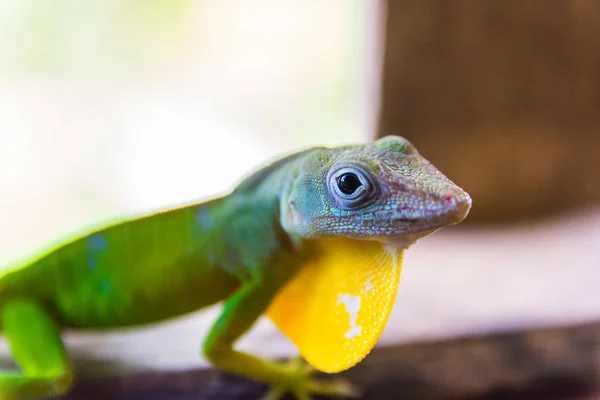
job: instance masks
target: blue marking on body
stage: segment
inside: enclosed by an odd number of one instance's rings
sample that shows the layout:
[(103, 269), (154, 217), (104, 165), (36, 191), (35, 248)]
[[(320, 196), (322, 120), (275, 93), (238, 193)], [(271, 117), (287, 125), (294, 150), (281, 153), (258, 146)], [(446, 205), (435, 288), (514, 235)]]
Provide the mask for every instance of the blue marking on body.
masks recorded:
[(195, 212), (194, 218), (189, 228), (190, 230), (190, 240), (186, 250), (187, 254), (195, 254), (194, 239), (202, 236), (207, 230), (211, 229), (215, 225), (214, 221), (207, 208), (201, 205)]
[(202, 229), (205, 230), (212, 228), (214, 224), (213, 218), (211, 216), (208, 210), (204, 207), (200, 207), (200, 208), (197, 213), (195, 219)]
[(109, 279), (105, 278), (100, 283), (100, 289), (101, 293), (108, 294), (112, 293), (113, 291), (113, 289), (111, 281)]
[(88, 269), (93, 272), (97, 269), (99, 261), (98, 259), (100, 254), (108, 248), (108, 241), (106, 237), (103, 233), (97, 233), (90, 236), (85, 240), (86, 246), (86, 264)]

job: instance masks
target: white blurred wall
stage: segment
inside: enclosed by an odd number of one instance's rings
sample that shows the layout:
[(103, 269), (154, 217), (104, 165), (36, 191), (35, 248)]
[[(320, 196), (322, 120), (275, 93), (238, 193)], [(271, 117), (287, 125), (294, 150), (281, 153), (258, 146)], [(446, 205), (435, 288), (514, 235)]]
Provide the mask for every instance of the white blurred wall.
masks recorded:
[(363, 140), (373, 136), (377, 114), (382, 21), (380, 2), (363, 2), (359, 0), (261, 0), (246, 2), (239, 0), (202, 1), (180, 0), (114, 0), (92, 1), (68, 0), (0, 0), (0, 222), (0, 267), (36, 253), (46, 245), (91, 225), (147, 210), (208, 197), (228, 190), (252, 169), (282, 154), (305, 147)]

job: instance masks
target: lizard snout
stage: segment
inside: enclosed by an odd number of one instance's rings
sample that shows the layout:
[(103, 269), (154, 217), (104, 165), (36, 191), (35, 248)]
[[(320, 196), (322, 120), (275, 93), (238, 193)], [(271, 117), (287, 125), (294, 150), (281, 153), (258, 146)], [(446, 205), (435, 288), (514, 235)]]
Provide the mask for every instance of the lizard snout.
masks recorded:
[(472, 204), (472, 200), (468, 193), (456, 186), (456, 193), (451, 195), (446, 195), (442, 196), (442, 200), (445, 204), (444, 218), (448, 224), (456, 224), (465, 219), (470, 211)]

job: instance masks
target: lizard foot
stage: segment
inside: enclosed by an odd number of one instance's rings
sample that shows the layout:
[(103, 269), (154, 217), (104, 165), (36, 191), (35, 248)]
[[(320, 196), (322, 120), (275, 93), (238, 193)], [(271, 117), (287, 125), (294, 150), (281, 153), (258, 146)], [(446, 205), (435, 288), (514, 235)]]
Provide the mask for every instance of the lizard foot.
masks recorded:
[(340, 378), (328, 380), (316, 379), (312, 376), (316, 373), (316, 370), (304, 362), (301, 357), (297, 357), (290, 360), (282, 366), (285, 372), (285, 378), (271, 388), (261, 400), (278, 400), (284, 396), (287, 392), (291, 393), (297, 400), (310, 400), (313, 394), (340, 398), (359, 397), (360, 393), (357, 387), (345, 380)]

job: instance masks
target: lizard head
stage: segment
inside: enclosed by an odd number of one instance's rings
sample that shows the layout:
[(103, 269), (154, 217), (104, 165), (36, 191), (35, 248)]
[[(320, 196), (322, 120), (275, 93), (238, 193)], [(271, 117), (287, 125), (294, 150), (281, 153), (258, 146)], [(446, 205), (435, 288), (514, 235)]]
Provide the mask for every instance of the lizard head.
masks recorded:
[(458, 223), (466, 217), (471, 207), (471, 199), (469, 195), (445, 176), (422, 156), (408, 140), (398, 136), (388, 136), (369, 144), (343, 146), (329, 149), (320, 148), (308, 153), (294, 178), (290, 180), (281, 203), (282, 226), (290, 233), (306, 239), (336, 236), (382, 241), (404, 249), (420, 238), (446, 226)]
[(320, 148), (309, 150), (296, 157), (294, 168), (279, 169), (278, 181), (284, 183), (279, 199), (282, 226), (298, 244), (306, 244), (306, 260), (297, 274), (277, 295), (266, 313), (283, 333), (295, 343), (303, 357), (315, 368), (329, 373), (338, 372), (353, 366), (369, 353), (384, 329), (394, 304), (400, 278), (404, 250), (418, 239), (443, 227), (457, 223), (465, 218), (471, 207), (471, 198), (419, 154), (411, 143), (401, 137), (389, 136), (370, 144), (345, 146), (330, 149)]

